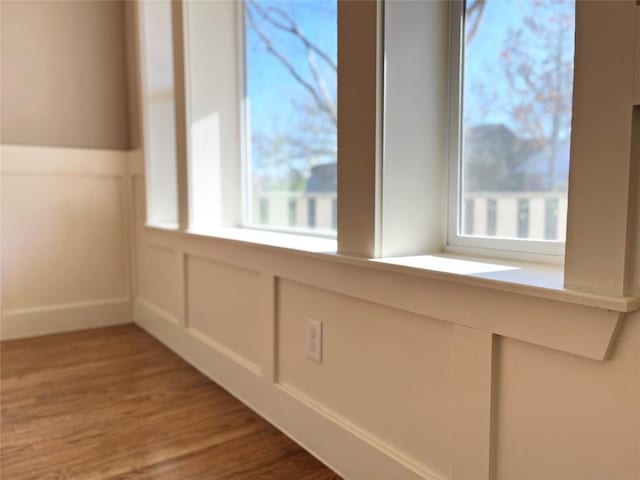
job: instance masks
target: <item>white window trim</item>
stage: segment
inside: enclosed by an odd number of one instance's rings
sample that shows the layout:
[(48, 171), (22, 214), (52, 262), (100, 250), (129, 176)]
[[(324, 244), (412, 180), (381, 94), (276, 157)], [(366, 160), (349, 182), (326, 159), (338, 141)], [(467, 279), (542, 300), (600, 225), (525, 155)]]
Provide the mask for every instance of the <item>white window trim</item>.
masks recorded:
[[(614, 127), (627, 122), (627, 110), (631, 105), (632, 81), (627, 85), (622, 80), (633, 77), (633, 62), (626, 61), (634, 53), (628, 40), (634, 38), (634, 9), (640, 19), (640, 10), (633, 3), (627, 2), (616, 9), (602, 9), (595, 5), (581, 2), (577, 7), (581, 14), (576, 25), (581, 55), (577, 55), (576, 78), (583, 85), (577, 92), (581, 98), (576, 104), (604, 112), (610, 126), (603, 137), (591, 135), (592, 117), (581, 110), (577, 116), (574, 111), (572, 141), (581, 147), (577, 161), (571, 165), (572, 185), (569, 194), (569, 224), (567, 228), (567, 256), (564, 268), (555, 268), (549, 277), (553, 284), (535, 286), (528, 275), (521, 276), (521, 286), (512, 278), (478, 280), (484, 287), (578, 303), (625, 312), (638, 308), (640, 300), (631, 296), (622, 279), (626, 269), (619, 259), (636, 247), (628, 240), (627, 229), (633, 227), (631, 197), (620, 185), (626, 185), (631, 177), (629, 145), (631, 126), (627, 130)], [(368, 265), (373, 264), (399, 272), (475, 284), (475, 276), (467, 273), (452, 273), (460, 258), (449, 256), (454, 262), (447, 268), (447, 262), (438, 256), (446, 242), (446, 234), (440, 234), (446, 211), (438, 209), (443, 218), (426, 230), (437, 231), (440, 242), (423, 242), (418, 252), (389, 252), (386, 257), (414, 256), (414, 258), (388, 258), (373, 261), (374, 216), (369, 214), (374, 210), (375, 197), (382, 193), (372, 188), (368, 182), (346, 189), (343, 183), (344, 194), (340, 200), (338, 251), (333, 248), (323, 249), (322, 258)], [(353, 120), (368, 119), (373, 109), (373, 95), (356, 95), (363, 91), (362, 84), (377, 85), (382, 79), (370, 74), (371, 64), (382, 65), (383, 57), (380, 46), (376, 44), (374, 57), (372, 42), (341, 45), (343, 67), (351, 75), (350, 82), (341, 82), (355, 91), (355, 95), (343, 95), (340, 101), (352, 115), (347, 129), (342, 131), (343, 147), (348, 147), (339, 168), (361, 178), (363, 170), (380, 168), (368, 155), (371, 145), (377, 145), (377, 136), (372, 133), (381, 126)], [(241, 221), (235, 219), (220, 225), (230, 227), (220, 234), (220, 227), (204, 232), (189, 230), (179, 231), (175, 225), (142, 227), (169, 235), (228, 239), (234, 243), (266, 244), (290, 251), (307, 250), (295, 236), (285, 246), (284, 235), (237, 227)], [(375, 40), (381, 35), (379, 3), (340, 2), (339, 7), (343, 15), (340, 27), (344, 37), (353, 35), (354, 29)], [(605, 44), (611, 30), (595, 28), (602, 24), (603, 18), (621, 32), (614, 44), (620, 52), (620, 59), (613, 63), (613, 69), (601, 72), (598, 60), (610, 58), (611, 48), (596, 49), (590, 46)], [(596, 175), (588, 175), (599, 168), (602, 151), (610, 152), (606, 160), (619, 168), (612, 168), (605, 183)], [(586, 194), (599, 199), (612, 208), (587, 213), (582, 206)], [(608, 224), (606, 242), (600, 237), (597, 242), (589, 236), (594, 224)], [(504, 259), (512, 252), (519, 260), (536, 261), (535, 256), (520, 252), (495, 251)], [(601, 90), (601, 82), (610, 85), (611, 93), (603, 98), (590, 93)], [(445, 250), (469, 254), (466, 248), (448, 246)], [(433, 159), (439, 168), (444, 166), (446, 154)], [(225, 161), (238, 165), (238, 155), (228, 155)], [(377, 18), (370, 14), (374, 5), (378, 10)], [(447, 98), (439, 89), (435, 98)], [(610, 255), (612, 247), (617, 247), (615, 258)], [(235, 99), (236, 105), (241, 105), (241, 99)], [(439, 271), (445, 265), (447, 272)]]
[(237, 42), (238, 48), (237, 57), (238, 61), (237, 66), (238, 70), (239, 90), (240, 95), (239, 99), (240, 165), (240, 184), (239, 188), (241, 197), (240, 202), (240, 227), (245, 228), (254, 228), (250, 221), (253, 215), (251, 197), (248, 179), (251, 177), (251, 133), (249, 121), (250, 116), (249, 112), (250, 106), (247, 100), (247, 77), (246, 54), (246, 28), (245, 24), (246, 8), (246, 2), (244, 0), (236, 2), (236, 12)]
[(461, 159), (462, 111), (463, 93), (462, 84), (464, 72), (464, 0), (457, 0), (450, 3), (450, 42), (449, 51), (450, 55), (449, 132), (447, 213), (446, 237), (445, 252), (454, 253), (473, 254), (494, 257), (517, 258), (548, 263), (563, 263), (566, 242), (529, 240), (509, 238), (472, 236), (460, 234), (460, 200), (462, 193), (460, 169)]

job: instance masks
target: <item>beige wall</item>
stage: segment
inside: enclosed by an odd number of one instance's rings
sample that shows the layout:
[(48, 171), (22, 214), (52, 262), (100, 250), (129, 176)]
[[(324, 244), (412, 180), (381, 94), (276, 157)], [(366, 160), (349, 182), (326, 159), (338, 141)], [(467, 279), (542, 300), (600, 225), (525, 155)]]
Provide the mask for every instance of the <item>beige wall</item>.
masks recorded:
[(1, 140), (3, 144), (18, 144), (117, 149), (128, 149), (130, 144), (125, 37), (125, 6), (123, 1), (3, 1), (1, 3)]
[(2, 338), (28, 336), (130, 321), (128, 237), (128, 196), (129, 148), (138, 144), (137, 128), (137, 78), (135, 50), (132, 42), (135, 32), (131, 6), (119, 1), (15, 1), (1, 1), (1, 108), (1, 235), (2, 309), (0, 332)]
[(141, 147), (140, 129), (139, 74), (138, 65), (139, 61), (137, 47), (137, 18), (135, 2), (131, 1), (125, 1), (125, 30), (126, 52), (127, 88), (127, 92), (129, 123), (129, 132), (130, 148), (135, 149)]

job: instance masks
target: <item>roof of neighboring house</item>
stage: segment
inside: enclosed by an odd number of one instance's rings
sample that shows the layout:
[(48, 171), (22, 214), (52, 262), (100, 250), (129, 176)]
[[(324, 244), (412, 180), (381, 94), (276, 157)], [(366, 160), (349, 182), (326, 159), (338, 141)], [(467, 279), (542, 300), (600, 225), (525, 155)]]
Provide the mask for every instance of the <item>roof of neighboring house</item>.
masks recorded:
[(337, 188), (337, 162), (333, 162), (314, 166), (311, 170), (311, 174), (306, 186), (306, 192), (335, 192)]

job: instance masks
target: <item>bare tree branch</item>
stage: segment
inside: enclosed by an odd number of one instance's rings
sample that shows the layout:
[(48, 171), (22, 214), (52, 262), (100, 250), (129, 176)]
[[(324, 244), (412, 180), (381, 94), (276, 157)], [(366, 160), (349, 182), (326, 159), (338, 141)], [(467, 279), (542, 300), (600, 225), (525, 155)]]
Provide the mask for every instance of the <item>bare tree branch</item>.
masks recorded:
[[(296, 113), (293, 128), (279, 129), (276, 121), (269, 129), (253, 136), (254, 146), (260, 160), (261, 183), (282, 186), (284, 181), (292, 189), (303, 189), (313, 165), (335, 162), (337, 154), (336, 150), (337, 110), (335, 94), (326, 82), (331, 81), (337, 70), (335, 56), (323, 50), (306, 36), (291, 14), (284, 9), (268, 3), (262, 5), (259, 0), (248, 0), (246, 11), (247, 24), (265, 49), (309, 95), (292, 92), (292, 105)], [(305, 55), (302, 61), (298, 52), (293, 59), (286, 49), (293, 45)]]
[(307, 61), (311, 72), (320, 94), (323, 100), (324, 104), (330, 112), (331, 119), (337, 126), (337, 109), (332, 97), (327, 90), (326, 85), (318, 69), (313, 52), (307, 48)]
[(466, 28), (466, 42), (470, 42), (476, 34), (478, 30), (480, 24), (486, 7), (486, 0), (475, 0), (469, 4), (466, 10), (466, 20), (465, 24)]
[[(287, 12), (280, 8), (271, 6), (263, 9), (256, 0), (250, 0), (251, 6), (267, 21), (276, 28), (296, 36), (304, 45), (307, 49), (312, 51), (319, 56), (337, 73), (337, 65), (329, 55), (321, 49), (306, 36)], [(286, 23), (279, 22), (271, 13), (272, 12), (282, 18)]]
[[(337, 125), (337, 110), (334, 102), (327, 90), (324, 82), (315, 63), (314, 52), (321, 51), (303, 36), (299, 29), (290, 17), (284, 12), (279, 13), (283, 18), (287, 18), (291, 23), (289, 27), (278, 22), (263, 9), (254, 1), (250, 2), (251, 7), (246, 10), (247, 18), (251, 26), (267, 49), (287, 70), (292, 76), (303, 88), (309, 92), (320, 110), (325, 113), (334, 124)], [(307, 81), (288, 59), (274, 44), (270, 37), (258, 24), (254, 15), (254, 9), (261, 15), (263, 19), (271, 24), (296, 36), (304, 44), (307, 54), (307, 61), (315, 83), (314, 85)], [(323, 59), (327, 55), (322, 52)]]

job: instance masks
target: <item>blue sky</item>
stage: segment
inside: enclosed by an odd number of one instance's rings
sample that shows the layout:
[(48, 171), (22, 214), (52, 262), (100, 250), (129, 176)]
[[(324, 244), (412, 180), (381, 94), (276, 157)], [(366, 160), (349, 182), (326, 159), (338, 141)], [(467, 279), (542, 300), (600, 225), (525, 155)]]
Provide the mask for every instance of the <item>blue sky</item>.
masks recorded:
[[(483, 15), (482, 24), (475, 36), (466, 46), (465, 57), (465, 77), (477, 79), (482, 83), (488, 83), (492, 78), (497, 80), (496, 88), (500, 89), (500, 66), (495, 63), (505, 42), (510, 25), (517, 24), (530, 8), (529, 2), (508, 0), (500, 1), (494, 1), (487, 2)], [(508, 123), (508, 118), (504, 115), (496, 114), (495, 109), (491, 116), (486, 119), (489, 123)], [(467, 113), (471, 116), (470, 123), (474, 124), (478, 121), (473, 116), (473, 111)], [(483, 28), (488, 24), (492, 25), (492, 28)]]
[[(524, 18), (535, 12), (534, 2), (530, 0), (492, 0), (487, 3), (480, 29), (467, 47), (465, 54), (465, 111), (467, 124), (492, 123), (503, 123), (510, 127), (511, 119), (500, 105), (506, 102), (507, 83), (500, 59), (510, 29), (522, 24)], [(293, 101), (300, 102), (310, 98), (309, 94), (297, 83), (277, 59), (266, 48), (256, 33), (248, 26), (246, 34), (246, 52), (247, 92), (250, 105), (250, 121), (252, 132), (265, 134), (276, 129), (282, 130), (295, 129), (301, 116)], [(306, 35), (335, 60), (337, 56), (337, 0), (260, 0), (259, 4), (264, 8), (276, 7), (286, 11)], [(304, 48), (293, 36), (262, 23), (264, 30), (283, 53), (308, 80), (312, 79), (307, 67)], [(480, 115), (477, 106), (483, 102), (475, 100), (480, 96), (473, 96), (473, 85), (484, 85), (487, 95), (496, 95), (495, 103), (486, 115)], [(335, 99), (336, 82), (334, 72), (320, 61), (319, 66)], [(565, 5), (571, 6), (572, 2), (564, 1)], [(533, 53), (541, 58), (542, 52)]]
[[(292, 78), (290, 74), (274, 56), (268, 52), (258, 36), (251, 28), (247, 28), (246, 42), (247, 93), (250, 104), (250, 121), (253, 132), (267, 132), (276, 124), (282, 129), (295, 124), (298, 116), (292, 101), (309, 98), (308, 93)], [(259, 4), (265, 7), (273, 6), (287, 11), (307, 37), (335, 60), (337, 59), (337, 0), (261, 0)], [(263, 24), (267, 33), (272, 36), (274, 42), (305, 77), (311, 81), (311, 75), (307, 67), (305, 51), (301, 43), (293, 36)], [(319, 61), (318, 65), (335, 99), (336, 93), (336, 83), (335, 74), (323, 63)]]
[[(536, 2), (532, 0), (491, 0), (486, 3), (481, 25), (475, 36), (466, 47), (465, 56), (466, 100), (465, 104), (468, 123), (472, 125), (480, 123), (502, 123), (511, 127), (511, 118), (499, 107), (502, 102), (506, 102), (505, 93), (510, 92), (501, 62), (501, 52), (508, 44), (508, 32), (523, 25), (526, 17), (540, 15), (540, 11), (536, 9)], [(478, 98), (473, 95), (473, 84), (485, 86), (488, 94), (495, 94), (498, 100), (486, 116), (478, 114), (476, 107)], [(540, 60), (549, 53), (538, 48), (540, 40), (533, 35), (529, 35), (529, 50), (534, 64), (539, 65)], [(539, 2), (545, 4), (553, 11), (570, 11), (574, 5), (573, 0), (554, 1), (543, 0)], [(567, 57), (573, 57), (573, 42), (567, 42), (568, 49), (563, 54)], [(569, 31), (568, 36), (573, 36), (573, 31)]]

